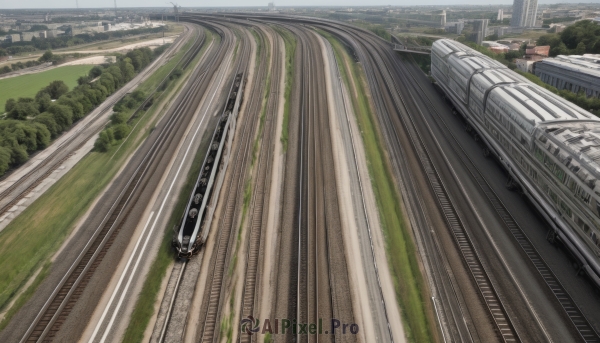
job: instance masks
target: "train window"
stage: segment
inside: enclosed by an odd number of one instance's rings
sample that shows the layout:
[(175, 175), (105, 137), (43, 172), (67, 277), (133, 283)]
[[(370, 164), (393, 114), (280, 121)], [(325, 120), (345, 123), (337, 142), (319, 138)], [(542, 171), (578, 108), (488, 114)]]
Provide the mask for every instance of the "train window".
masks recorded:
[(541, 162), (543, 162), (544, 156), (543, 152), (542, 151), (539, 147), (540, 146), (535, 145), (534, 149), (535, 157)]
[(536, 182), (538, 181), (538, 177), (537, 172), (535, 169), (531, 168), (530, 171), (531, 169), (531, 175), (532, 179)]
[(557, 194), (551, 190), (549, 188), (549, 194), (554, 203), (557, 204), (559, 203)]
[(577, 185), (575, 188), (575, 192), (574, 192), (576, 196), (577, 197), (587, 204), (589, 204), (591, 197), (591, 195), (584, 190), (581, 186)]
[(573, 178), (569, 177), (567, 182), (567, 186), (571, 191), (575, 192), (576, 186), (577, 185)]
[[(584, 223), (583, 221), (580, 217), (576, 216), (576, 221), (577, 225), (581, 228), (584, 228)], [(587, 234), (587, 231), (586, 232)]]
[(557, 166), (555, 166), (554, 174), (558, 179), (562, 183), (564, 183), (566, 175), (565, 171), (561, 168)]
[(572, 213), (570, 208), (569, 208), (561, 199), (560, 204), (561, 211), (569, 217), (571, 217)]
[(555, 166), (555, 164), (548, 155), (544, 155), (544, 163), (547, 168), (552, 172), (554, 172)]

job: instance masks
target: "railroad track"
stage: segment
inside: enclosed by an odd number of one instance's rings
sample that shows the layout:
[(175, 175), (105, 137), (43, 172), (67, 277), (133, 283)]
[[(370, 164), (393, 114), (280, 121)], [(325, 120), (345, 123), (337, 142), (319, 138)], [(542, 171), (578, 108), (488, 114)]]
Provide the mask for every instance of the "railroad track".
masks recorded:
[[(172, 271), (171, 278), (176, 277), (177, 281), (167, 308), (167, 314), (160, 328), (159, 336), (155, 338), (157, 342), (163, 342), (171, 340), (177, 337), (176, 339), (182, 339), (184, 332), (175, 331), (171, 332), (171, 330), (176, 330), (170, 328), (171, 320), (171, 314), (177, 312), (186, 311), (186, 308), (181, 308), (182, 305), (178, 299), (178, 292), (183, 291), (181, 287), (186, 287), (185, 285), (190, 276), (176, 268)], [(210, 27), (221, 35), (222, 40), (229, 50), (233, 50), (234, 46), (234, 42), (231, 31), (224, 28), (220, 25), (205, 21), (196, 20), (191, 18), (181, 18), (185, 20)], [(244, 72), (247, 68), (247, 59), (240, 57), (237, 65), (235, 68), (234, 76), (241, 72)], [(205, 257), (204, 250), (199, 250), (199, 255), (193, 258), (203, 259)], [(243, 47), (242, 56), (245, 56), (245, 48)], [(197, 279), (197, 275), (193, 273), (192, 278)], [(230, 90), (233, 88), (233, 83), (235, 80), (233, 78)], [(195, 281), (191, 283), (195, 284)], [(224, 107), (222, 107), (224, 112)]]
[[(174, 134), (188, 113), (190, 108), (198, 99), (198, 92), (204, 78), (195, 79), (188, 92), (183, 95), (172, 113), (166, 120), (162, 129), (158, 131), (156, 139), (151, 145), (139, 164), (119, 194), (106, 215), (91, 237), (82, 251), (61, 280), (21, 340), (21, 342), (40, 342), (51, 341), (54, 335), (58, 331), (72, 309), (115, 238), (120, 226), (131, 210), (131, 205), (136, 203), (139, 190), (143, 189), (153, 165), (160, 162), (161, 152), (174, 138)], [(213, 64), (220, 56), (216, 52), (213, 56)]]
[(446, 220), (448, 227), (452, 233), (458, 248), (466, 264), (496, 326), (500, 336), (504, 342), (514, 342), (521, 341), (512, 321), (506, 310), (506, 306), (500, 297), (498, 291), (490, 279), (491, 272), (482, 262), (479, 251), (475, 247), (469, 234), (465, 228), (462, 219), (455, 208), (452, 199), (432, 161), (430, 154), (425, 145), (422, 137), (417, 130), (413, 118), (407, 114), (411, 112), (400, 92), (390, 77), (391, 73), (386, 63), (377, 55), (366, 49), (367, 53), (388, 72), (383, 74), (384, 81), (391, 94), (395, 106), (400, 109), (400, 117), (411, 140), (416, 153), (441, 210)]
[[(270, 49), (271, 62), (270, 86), (268, 90), (269, 97), (267, 102), (260, 150), (256, 169), (254, 189), (250, 207), (250, 215), (249, 219), (250, 227), (247, 246), (245, 279), (241, 307), (241, 318), (246, 318), (250, 316), (259, 317), (255, 311), (258, 298), (257, 286), (260, 280), (256, 280), (261, 258), (261, 240), (268, 212), (271, 166), (273, 155), (276, 118), (279, 101), (279, 89), (282, 63), (279, 48), (279, 37), (272, 31), (273, 43)], [(252, 336), (240, 334), (238, 341), (246, 343), (252, 342)], [(261, 27), (259, 33), (264, 47), (267, 40)]]
[[(20, 178), (0, 193), (0, 201), (9, 197), (13, 198), (0, 207), (0, 217), (4, 214), (28, 194), (38, 186), (61, 165), (72, 156), (95, 135), (102, 130), (104, 126), (100, 126), (82, 138), (79, 134), (73, 135), (58, 146), (57, 149), (48, 156), (34, 168)], [(196, 39), (180, 63), (174, 67), (161, 83), (164, 83), (176, 67), (183, 63), (185, 69), (199, 51), (204, 41), (204, 34), (201, 40), (196, 35)], [(117, 103), (121, 98), (116, 98), (111, 101), (101, 104), (104, 109), (100, 111), (96, 116), (82, 127), (77, 130), (84, 133), (90, 126), (94, 124), (100, 115)], [(149, 101), (156, 91), (155, 89), (136, 111), (134, 115)], [(19, 189), (19, 186), (29, 183), (24, 190)], [(75, 140), (82, 140), (74, 146), (69, 146), (77, 141)], [(173, 44), (173, 49), (177, 48), (177, 44)], [(63, 151), (67, 146), (70, 151)], [(44, 171), (40, 174), (40, 170)], [(164, 52), (166, 54), (171, 52)]]
[[(521, 341), (500, 297), (489, 277), (490, 272), (482, 262), (469, 234), (464, 227), (463, 221), (454, 207), (450, 196), (431, 160), (429, 153), (414, 125), (413, 119), (407, 114), (411, 112), (391, 78), (391, 74), (387, 65), (378, 54), (379, 47), (362, 40), (360, 35), (349, 30), (341, 29), (346, 32), (363, 47), (357, 51), (359, 59), (368, 70), (366, 74), (372, 88), (379, 86), (380, 91), (373, 91), (374, 94), (385, 94), (389, 89), (388, 102), (396, 108), (405, 129), (411, 141), (427, 180), (434, 194), (439, 207), (452, 234), (456, 244), (479, 290), (502, 339), (506, 342)], [(380, 97), (374, 97), (376, 107), (387, 128), (391, 129), (392, 137), (398, 137), (399, 133), (389, 117), (385, 100)], [(379, 66), (379, 70), (372, 67), (374, 65)], [(374, 74), (379, 71), (376, 78)]]
[(546, 284), (561, 306), (581, 337), (586, 342), (600, 342), (600, 338), (598, 334), (594, 329), (558, 279), (502, 202), (497, 194), (492, 188), (459, 142), (449, 128), (445, 118), (438, 112), (433, 104), (428, 98), (422, 96), (424, 90), (418, 82), (416, 78), (409, 68), (404, 66), (407, 75), (415, 81), (413, 85), (417, 86), (420, 91), (418, 93), (422, 100), (430, 104), (431, 112), (438, 118), (437, 124), (443, 127), (442, 131), (448, 139), (454, 143), (451, 147), (461, 159), (461, 163), (466, 166), (473, 178), (479, 186), (514, 238)]
[[(212, 269), (210, 273), (210, 281), (207, 285), (207, 293), (202, 307), (204, 318), (200, 342), (215, 342), (219, 335), (218, 324), (220, 317), (224, 290), (223, 285), (228, 257), (229, 257), (231, 236), (234, 231), (237, 215), (240, 208), (240, 196), (243, 192), (244, 182), (246, 177), (247, 163), (250, 156), (252, 139), (256, 126), (256, 121), (254, 117), (244, 118), (243, 124), (238, 125), (242, 131), (234, 153), (230, 156), (233, 162), (231, 182), (227, 186), (223, 194), (227, 195), (219, 222), (219, 230), (214, 253), (211, 261)], [(248, 38), (244, 35), (242, 42), (242, 50), (236, 74), (243, 71), (246, 76), (250, 57), (250, 44)], [(256, 115), (257, 111), (251, 111), (252, 105), (255, 100), (255, 96), (250, 96), (250, 103), (244, 115)], [(260, 69), (265, 68), (265, 63), (260, 63)], [(256, 90), (253, 85), (253, 92)]]

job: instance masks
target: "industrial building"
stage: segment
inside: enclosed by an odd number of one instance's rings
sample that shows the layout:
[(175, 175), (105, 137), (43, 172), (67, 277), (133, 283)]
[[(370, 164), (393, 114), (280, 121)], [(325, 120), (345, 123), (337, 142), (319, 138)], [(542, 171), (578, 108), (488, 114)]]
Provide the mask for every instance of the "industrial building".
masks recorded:
[(535, 27), (537, 15), (538, 0), (514, 0), (513, 5), (513, 11), (511, 21), (511, 27)]
[(534, 74), (539, 77), (542, 81), (560, 90), (566, 89), (575, 93), (582, 91), (589, 97), (600, 97), (600, 55), (584, 54), (586, 55), (577, 55), (566, 56), (560, 55), (555, 58), (547, 58), (534, 64), (533, 69)]

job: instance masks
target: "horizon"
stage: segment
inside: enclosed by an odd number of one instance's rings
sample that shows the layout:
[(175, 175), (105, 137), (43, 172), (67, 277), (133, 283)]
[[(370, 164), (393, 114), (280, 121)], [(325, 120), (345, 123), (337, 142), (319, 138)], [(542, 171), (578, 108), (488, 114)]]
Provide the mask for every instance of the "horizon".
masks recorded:
[[(460, 0), (460, 3), (449, 4), (444, 0), (424, 0), (426, 1), (410, 0), (415, 3), (408, 3), (396, 4), (392, 3), (370, 4), (365, 4), (360, 0), (333, 0), (329, 5), (323, 5), (317, 1), (312, 5), (310, 1), (299, 4), (294, 0), (285, 0), (280, 2), (275, 1), (275, 6), (282, 8), (299, 8), (320, 7), (324, 8), (343, 7), (362, 7), (367, 8), (393, 6), (394, 7), (417, 7), (440, 6), (469, 6), (478, 7), (511, 6), (514, 2), (511, 0), (492, 0), (487, 4), (483, 5), (477, 0)], [(0, 11), (3, 10), (68, 10), (113, 9), (114, 5), (111, 0), (105, 1), (110, 5), (101, 7), (97, 7), (97, 2), (89, 0), (80, 0), (78, 4), (80, 7), (72, 6), (78, 2), (71, 0), (57, 0), (52, 2), (53, 7), (47, 7), (48, 2), (40, 0), (25, 0), (27, 1), (15, 2), (16, 7), (0, 7)], [(177, 3), (182, 9), (237, 8), (267, 8), (268, 0), (264, 1), (226, 0), (221, 2), (220, 6), (198, 6), (198, 2), (188, 0)], [(117, 1), (117, 8), (127, 9), (144, 8), (172, 8), (172, 6), (166, 6), (165, 0), (156, 0), (144, 1), (144, 6), (135, 5), (141, 1), (135, 0)], [(557, 4), (574, 5), (579, 4), (583, 5), (594, 4), (600, 5), (600, 1), (583, 2), (579, 0), (568, 1), (562, 0), (540, 0), (537, 5), (549, 5)], [(94, 4), (95, 6), (86, 7), (86, 4)]]

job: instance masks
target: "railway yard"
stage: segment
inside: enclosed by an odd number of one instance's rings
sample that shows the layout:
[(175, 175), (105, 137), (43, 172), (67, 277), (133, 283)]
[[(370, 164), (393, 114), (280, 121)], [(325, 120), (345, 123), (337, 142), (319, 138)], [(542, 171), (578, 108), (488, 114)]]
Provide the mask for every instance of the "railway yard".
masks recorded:
[(34, 270), (8, 306), (0, 309), (3, 319), (13, 304), (20, 303), (0, 333), (0, 342), (444, 342), (600, 342), (600, 290), (583, 262), (559, 240), (548, 242), (550, 224), (523, 193), (508, 186), (509, 175), (431, 77), (425, 75), (410, 56), (392, 51), (392, 44), (364, 29), (346, 23), (308, 17), (236, 12), (203, 13), (185, 12), (178, 17), (186, 29), (159, 58), (41, 153), (0, 182), (0, 231), (44, 193), (55, 190), (48, 181), (68, 175), (65, 164), (74, 165), (92, 150), (95, 137), (106, 126), (113, 105), (178, 53), (182, 56), (169, 72), (179, 68), (185, 76), (152, 122), (144, 124), (138, 145), (53, 254), (49, 271), (22, 302), (15, 301), (36, 278)]

